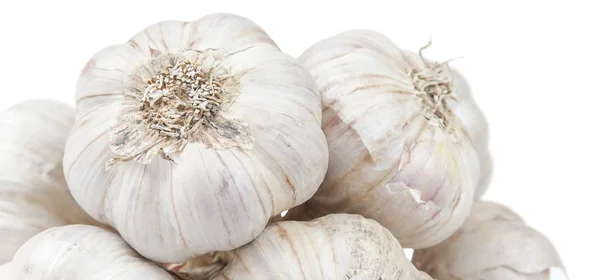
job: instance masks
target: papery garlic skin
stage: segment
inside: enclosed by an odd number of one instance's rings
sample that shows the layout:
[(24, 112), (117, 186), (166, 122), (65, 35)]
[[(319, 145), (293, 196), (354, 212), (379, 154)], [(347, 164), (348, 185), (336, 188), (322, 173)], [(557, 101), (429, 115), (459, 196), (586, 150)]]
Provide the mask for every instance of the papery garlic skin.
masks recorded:
[(461, 224), (469, 213), (479, 175), (479, 164), (477, 155), (462, 125), (447, 104), (454, 96), (453, 79), (446, 65), (426, 62), (418, 54), (398, 49), (390, 40), (377, 32), (365, 30), (352, 30), (324, 40), (314, 45), (300, 56), (299, 60), (313, 75), (322, 94), (323, 112), (323, 129), (327, 138), (330, 156), (326, 178), (317, 193), (306, 203), (290, 211), (288, 219), (310, 219), (330, 213), (354, 213), (376, 220), (391, 231), (405, 248), (424, 248), (440, 242), (452, 234)]
[(456, 88), (456, 99), (449, 102), (452, 111), (461, 122), (467, 132), (478, 155), (480, 166), (480, 179), (475, 192), (475, 198), (479, 199), (484, 195), (488, 188), (493, 174), (493, 160), (488, 146), (489, 138), (489, 131), (487, 119), (484, 114), (478, 106), (472, 95), (471, 88), (466, 78), (459, 72), (455, 69), (451, 69), (452, 74)]
[(307, 222), (287, 221), (270, 224), (259, 237), (247, 245), (237, 250), (233, 260), (215, 280), (240, 279), (300, 280), (361, 279), (431, 280), (428, 275), (415, 269), (405, 255), (403, 249), (391, 233), (375, 221), (357, 215), (341, 214), (333, 214)]
[(35, 236), (28, 241), (19, 249), (12, 262), (0, 266), (0, 279), (13, 280), (115, 280), (130, 280), (134, 279), (155, 280), (176, 280), (171, 275), (151, 262), (142, 258), (122, 240), (118, 234), (101, 228), (87, 225), (69, 225), (49, 229)]
[(563, 268), (562, 263), (556, 250), (547, 238), (527, 225), (517, 214), (504, 206), (490, 202), (475, 202), (470, 216), (463, 226), (449, 239), (433, 247), (421, 250), (415, 250), (412, 260), (418, 268), (428, 273), (434, 278), (441, 279), (474, 280), (484, 279), (489, 280), (549, 280), (551, 268)]
[(75, 112), (73, 108), (61, 102), (50, 100), (31, 100), (19, 103), (0, 113), (0, 194), (0, 264), (9, 262), (18, 248), (30, 238), (40, 232), (51, 227), (77, 223), (97, 223), (76, 204), (69, 192), (63, 173), (62, 164), (65, 143), (73, 124)]
[[(271, 217), (305, 201), (313, 195), (324, 178), (328, 157), (326, 140), (320, 127), (321, 117), (320, 97), (312, 76), (291, 57), (281, 52), (265, 32), (250, 20), (230, 14), (212, 14), (193, 22), (169, 21), (153, 25), (136, 35), (127, 43), (106, 48), (92, 58), (83, 71), (77, 86), (77, 115), (75, 125), (67, 143), (64, 163), (65, 175), (74, 198), (93, 217), (116, 228), (126, 241), (143, 256), (161, 263), (180, 263), (212, 251), (229, 251), (245, 244), (255, 238), (264, 228)], [(196, 67), (183, 74), (183, 68), (174, 67), (183, 63)], [(176, 77), (184, 81), (171, 89), (168, 84)], [(186, 106), (176, 107), (176, 102), (185, 102)], [(197, 110), (197, 117), (186, 110)]]

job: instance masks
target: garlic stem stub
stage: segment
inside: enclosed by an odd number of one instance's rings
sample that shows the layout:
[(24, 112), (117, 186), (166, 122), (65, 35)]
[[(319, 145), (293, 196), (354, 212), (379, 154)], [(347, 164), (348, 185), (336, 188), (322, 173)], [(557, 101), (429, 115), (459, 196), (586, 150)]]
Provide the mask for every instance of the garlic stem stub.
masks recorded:
[(176, 280), (174, 277), (151, 262), (144, 259), (123, 241), (118, 234), (101, 228), (88, 225), (69, 225), (52, 228), (38, 234), (29, 240), (19, 249), (12, 262), (0, 266), (0, 279), (13, 280), (104, 280), (108, 279), (117, 280), (145, 279), (150, 280)]
[(428, 275), (417, 270), (406, 257), (401, 246), (391, 233), (375, 221), (357, 215), (341, 214), (333, 214), (307, 222), (289, 221), (279, 222), (269, 225), (259, 237), (245, 246), (235, 251), (235, 256), (232, 261), (215, 280), (239, 279), (274, 280), (310, 280), (348, 279), (357, 280), (386, 279), (403, 280), (432, 280)]
[(488, 202), (475, 202), (472, 209), (472, 214), (461, 228), (452, 237), (433, 247), (421, 250), (415, 250), (412, 261), (420, 269), (428, 273), (434, 278), (441, 279), (474, 280), (482, 279), (491, 280), (550, 280), (554, 269), (563, 270), (563, 265), (556, 250), (547, 238), (527, 225), (516, 213), (506, 207), (496, 203)]
[(63, 175), (62, 164), (65, 144), (75, 118), (75, 110), (66, 104), (52, 100), (29, 100), (14, 105), (0, 113), (0, 151), (2, 155), (0, 162), (0, 264), (9, 262), (18, 248), (30, 238), (48, 228), (70, 224), (99, 224), (82, 210), (71, 196)]
[(367, 30), (351, 30), (326, 39), (312, 46), (299, 57), (299, 61), (312, 73), (322, 94), (323, 112), (322, 128), (327, 138), (330, 156), (326, 178), (316, 194), (305, 204), (290, 210), (286, 218), (292, 220), (308, 220), (331, 213), (350, 213), (359, 214), (375, 220), (390, 230), (405, 248), (424, 248), (441, 242), (458, 229), (469, 213), (480, 172), (478, 157), (465, 129), (452, 111), (449, 103), (456, 98), (454, 79), (446, 63), (427, 62), (422, 55), (400, 49), (382, 34)]
[(249, 242), (263, 230), (270, 218), (307, 200), (314, 194), (324, 177), (328, 163), (327, 142), (320, 127), (322, 113), (319, 93), (309, 72), (291, 57), (281, 51), (264, 30), (248, 19), (230, 14), (211, 14), (193, 22), (169, 21), (157, 23), (138, 33), (127, 43), (108, 47), (96, 54), (83, 69), (77, 85), (77, 112), (75, 124), (67, 143), (64, 164), (65, 175), (74, 198), (92, 217), (117, 229), (126, 241), (143, 256), (160, 263), (181, 263), (209, 252), (232, 250)]

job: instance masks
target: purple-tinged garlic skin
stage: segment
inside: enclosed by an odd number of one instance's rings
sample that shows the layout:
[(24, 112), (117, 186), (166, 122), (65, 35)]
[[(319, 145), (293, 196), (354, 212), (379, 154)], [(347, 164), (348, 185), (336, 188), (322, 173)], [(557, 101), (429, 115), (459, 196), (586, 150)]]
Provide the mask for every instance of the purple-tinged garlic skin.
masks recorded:
[(472, 213), (465, 223), (453, 236), (441, 243), (430, 248), (414, 251), (412, 261), (418, 269), (428, 273), (434, 278), (442, 280), (446, 279), (459, 280), (551, 280), (551, 269), (563, 269), (563, 265), (556, 250), (549, 240), (540, 233), (530, 227), (514, 212), (506, 207), (496, 203), (488, 202), (474, 202)]
[(14, 105), (0, 113), (0, 264), (9, 262), (19, 247), (34, 235), (51, 227), (72, 224), (99, 224), (85, 213), (72, 198), (64, 178), (62, 164), (65, 143), (74, 121), (75, 111), (71, 106), (54, 100), (29, 100)]
[(389, 279), (400, 280), (432, 280), (428, 275), (417, 270), (406, 257), (401, 246), (391, 233), (375, 221), (357, 215), (343, 214), (332, 214), (308, 222), (288, 221), (279, 222), (269, 225), (259, 237), (245, 246), (236, 250), (232, 261), (215, 280), (243, 279), (248, 280), (328, 280), (332, 279), (357, 280)]
[(88, 225), (69, 225), (49, 229), (38, 234), (29, 240), (20, 248), (11, 262), (0, 266), (0, 279), (7, 280), (129, 280), (135, 279), (154, 280), (176, 280), (174, 277), (151, 262), (143, 258), (130, 247), (118, 234), (101, 228)]
[(354, 213), (376, 220), (391, 231), (405, 248), (424, 248), (441, 242), (459, 228), (468, 215), (479, 179), (479, 164), (478, 157), (466, 130), (453, 112), (450, 103), (457, 95), (453, 77), (446, 64), (429, 62), (417, 53), (402, 50), (382, 34), (367, 30), (351, 30), (321, 41), (310, 48), (299, 57), (299, 61), (312, 73), (321, 92), (323, 107), (323, 129), (327, 138), (330, 157), (326, 177), (318, 192), (306, 203), (289, 211), (287, 220), (307, 220), (332, 213)]
[(466, 78), (459, 72), (455, 69), (451, 69), (452, 74), (456, 88), (456, 100), (450, 101), (449, 104), (453, 112), (460, 121), (467, 132), (478, 155), (480, 166), (480, 179), (475, 192), (475, 198), (480, 199), (486, 192), (489, 186), (493, 173), (493, 159), (488, 147), (489, 137), (489, 131), (488, 122), (483, 112), (478, 106), (472, 93), (471, 88)]

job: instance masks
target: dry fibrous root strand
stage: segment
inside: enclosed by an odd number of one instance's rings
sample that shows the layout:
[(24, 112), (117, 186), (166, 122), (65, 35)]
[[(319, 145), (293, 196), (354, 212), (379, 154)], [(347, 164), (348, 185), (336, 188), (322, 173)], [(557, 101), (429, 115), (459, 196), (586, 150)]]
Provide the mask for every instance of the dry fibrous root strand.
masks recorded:
[[(237, 80), (221, 62), (227, 54), (224, 50), (208, 50), (203, 51), (190, 50), (177, 54), (171, 53), (161, 54), (139, 65), (129, 77), (125, 95), (125, 106), (119, 116), (118, 124), (111, 129), (111, 149), (118, 155), (107, 163), (107, 169), (116, 163), (133, 160), (143, 163), (149, 163), (156, 154), (164, 159), (173, 161), (172, 155), (183, 150), (190, 143), (201, 142), (207, 146), (223, 148), (234, 146), (247, 147), (253, 144), (246, 124), (242, 120), (225, 118), (223, 114), (239, 94)], [(220, 135), (230, 139), (229, 143), (214, 144), (215, 138), (205, 134), (207, 129), (216, 129)]]
[(426, 61), (422, 54), (423, 50), (431, 46), (433, 42), (429, 41), (430, 42), (419, 50), (419, 55), (424, 63), (425, 67), (421, 68), (414, 68), (409, 70), (407, 74), (412, 81), (417, 95), (423, 104), (423, 115), (428, 121), (432, 122), (442, 128), (448, 127), (448, 117), (451, 113), (447, 101), (450, 99), (456, 99), (452, 77), (445, 75), (444, 68), (448, 65), (449, 61), (441, 63), (431, 63)]

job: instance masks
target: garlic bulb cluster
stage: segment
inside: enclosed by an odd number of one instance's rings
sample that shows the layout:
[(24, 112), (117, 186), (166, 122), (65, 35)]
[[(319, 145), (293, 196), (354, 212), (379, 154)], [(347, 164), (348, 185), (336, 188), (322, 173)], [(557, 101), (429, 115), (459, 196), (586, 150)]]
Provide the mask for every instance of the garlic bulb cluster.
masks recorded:
[(62, 279), (79, 280), (130, 280), (134, 279), (155, 280), (176, 280), (170, 274), (151, 262), (142, 258), (122, 240), (118, 234), (101, 228), (88, 225), (69, 225), (49, 229), (35, 236), (28, 241), (19, 249), (12, 262), (0, 266), (0, 279), (13, 280), (58, 280)]
[(551, 268), (562, 268), (562, 263), (555, 248), (543, 235), (526, 225), (524, 221), (515, 213), (504, 206), (489, 202), (476, 202), (473, 206), (472, 214), (459, 231), (442, 243), (430, 248), (414, 251), (412, 262), (420, 269), (430, 274), (433, 278), (442, 279), (473, 280), (485, 279), (490, 280), (549, 280)]
[(115, 228), (132, 247), (145, 257), (161, 263), (179, 263), (212, 251), (228, 251), (248, 243), (262, 231), (270, 218), (309, 199), (323, 181), (328, 163), (327, 143), (321, 128), (321, 100), (315, 84), (309, 72), (291, 57), (283, 53), (261, 28), (248, 19), (230, 14), (213, 14), (192, 22), (170, 21), (155, 24), (138, 33), (127, 43), (108, 47), (98, 53), (87, 63), (78, 82), (75, 126), (67, 142), (64, 163), (65, 176), (74, 198), (92, 217)]
[(400, 49), (384, 36), (376, 32), (367, 30), (351, 30), (321, 41), (302, 54), (298, 60), (313, 74), (322, 95), (323, 111), (322, 128), (327, 138), (330, 157), (326, 178), (316, 194), (306, 203), (290, 211), (290, 219), (310, 219), (330, 213), (354, 213), (376, 220), (391, 231), (406, 248), (424, 248), (439, 243), (452, 234), (462, 223), (469, 213), (480, 172), (478, 157), (465, 128), (453, 112), (449, 102), (457, 96), (453, 77), (446, 64), (426, 61), (421, 55)]
[[(0, 115), (0, 280), (127, 280), (132, 279), (171, 280), (542, 280), (563, 266), (552, 244), (506, 207), (481, 200), (491, 180), (493, 162), (488, 147), (488, 123), (474, 100), (467, 80), (447, 62), (433, 62), (423, 57), (423, 47), (418, 53), (400, 49), (388, 38), (372, 30), (349, 30), (316, 43), (296, 60), (283, 52), (262, 28), (245, 17), (223, 13), (207, 15), (191, 22), (165, 21), (146, 27), (125, 43), (107, 47), (94, 55), (83, 68), (76, 86), (76, 109), (51, 100), (35, 100), (17, 104)], [(403, 247), (415, 249), (411, 262), (405, 255)]]
[(286, 221), (272, 224), (254, 241), (236, 251), (234, 259), (215, 280), (241, 279), (250, 280), (324, 280), (333, 279), (364, 280), (383, 279), (406, 280), (432, 280), (428, 275), (417, 270), (406, 257), (401, 246), (390, 232), (375, 221), (357, 215), (341, 214), (332, 214), (308, 222)]
[(480, 179), (475, 192), (475, 198), (481, 198), (485, 193), (491, 180), (493, 163), (491, 155), (488, 146), (489, 131), (487, 121), (484, 113), (480, 110), (471, 93), (471, 88), (467, 80), (461, 73), (452, 68), (452, 74), (456, 90), (456, 99), (450, 101), (449, 105), (452, 111), (461, 122), (466, 130), (477, 153), (480, 165)]
[(0, 151), (2, 155), (0, 162), (0, 264), (10, 261), (18, 248), (30, 238), (42, 231), (51, 227), (77, 223), (86, 224), (96, 223), (73, 200), (63, 176), (62, 161), (65, 143), (73, 124), (75, 112), (70, 106), (56, 101), (46, 100), (30, 100), (15, 105), (0, 113)]

